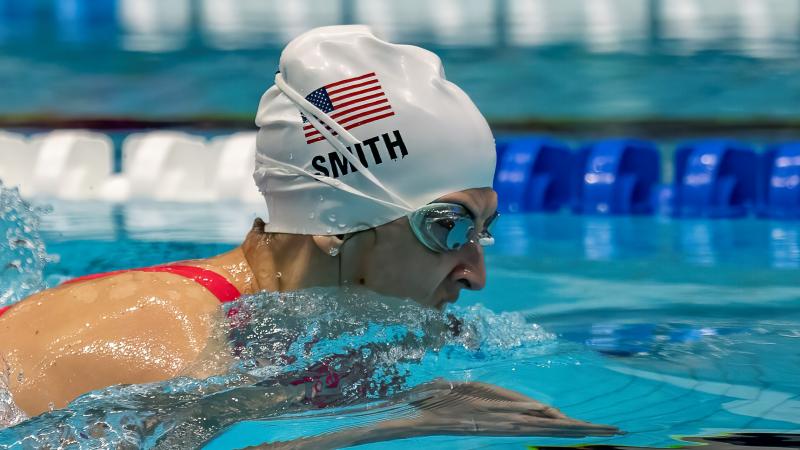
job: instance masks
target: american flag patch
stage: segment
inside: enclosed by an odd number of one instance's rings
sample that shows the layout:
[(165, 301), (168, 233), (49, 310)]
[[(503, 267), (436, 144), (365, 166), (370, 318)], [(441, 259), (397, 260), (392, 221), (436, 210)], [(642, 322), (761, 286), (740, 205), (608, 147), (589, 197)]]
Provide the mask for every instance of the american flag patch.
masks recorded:
[[(388, 100), (383, 91), (374, 72), (334, 82), (324, 86), (314, 91), (305, 98), (326, 114), (347, 130), (394, 115)], [(307, 145), (325, 139), (309, 122), (302, 113), (304, 125), (303, 129)]]

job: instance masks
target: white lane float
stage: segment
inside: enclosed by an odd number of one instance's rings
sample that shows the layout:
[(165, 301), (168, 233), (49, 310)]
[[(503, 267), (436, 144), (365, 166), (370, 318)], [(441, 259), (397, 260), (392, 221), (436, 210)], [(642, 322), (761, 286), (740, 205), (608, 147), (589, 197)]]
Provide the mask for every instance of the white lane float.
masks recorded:
[(214, 170), (211, 182), (211, 188), (216, 200), (240, 201), (247, 203), (260, 203), (264, 201), (253, 180), (254, 165), (257, 133), (253, 132), (240, 132), (230, 135), (215, 137), (209, 143), (211, 153), (215, 159)]
[(29, 147), (27, 140), (23, 135), (0, 130), (0, 181), (7, 187), (18, 187), (23, 196), (30, 196), (34, 194), (33, 186), (30, 182), (36, 161), (37, 153)]
[(190, 202), (210, 201), (214, 197), (209, 188), (211, 176), (213, 172), (213, 159), (204, 138), (181, 132), (169, 131), (130, 134), (124, 141), (122, 149), (122, 178), (125, 182), (118, 182), (106, 191), (106, 198), (113, 199), (123, 198), (148, 200)]
[(28, 151), (35, 156), (35, 161), (29, 178), (21, 182), (23, 195), (31, 193), (37, 196), (73, 200), (93, 199), (100, 197), (102, 188), (112, 173), (113, 167), (113, 144), (110, 138), (104, 134), (79, 130), (57, 130), (51, 132), (32, 136), (28, 143)]

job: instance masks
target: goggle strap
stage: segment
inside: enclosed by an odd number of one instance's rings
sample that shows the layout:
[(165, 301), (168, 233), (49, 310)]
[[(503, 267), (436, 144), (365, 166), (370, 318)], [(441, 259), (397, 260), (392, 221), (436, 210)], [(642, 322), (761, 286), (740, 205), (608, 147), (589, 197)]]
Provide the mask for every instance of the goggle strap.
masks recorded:
[[(392, 204), (400, 209), (408, 211), (412, 210), (409, 204), (398, 195), (383, 185), (361, 162), (355, 155), (348, 151), (342, 140), (353, 146), (361, 142), (326, 114), (306, 99), (285, 82), (281, 73), (276, 73), (275, 78), (275, 83), (279, 90), (287, 96), (304, 114), (306, 118), (316, 130), (320, 132), (325, 139), (360, 172), (371, 182), (399, 204)], [(339, 138), (335, 137), (327, 127), (338, 134)], [(332, 187), (341, 188), (338, 184)]]
[(390, 208), (398, 209), (405, 212), (414, 211), (407, 208), (388, 201), (371, 196), (356, 189), (335, 179), (315, 174), (304, 169), (269, 157), (258, 152), (255, 159), (262, 163), (267, 163), (273, 166), (277, 166), (292, 174), (300, 174), (308, 176), (332, 187), (362, 198), (381, 204)]

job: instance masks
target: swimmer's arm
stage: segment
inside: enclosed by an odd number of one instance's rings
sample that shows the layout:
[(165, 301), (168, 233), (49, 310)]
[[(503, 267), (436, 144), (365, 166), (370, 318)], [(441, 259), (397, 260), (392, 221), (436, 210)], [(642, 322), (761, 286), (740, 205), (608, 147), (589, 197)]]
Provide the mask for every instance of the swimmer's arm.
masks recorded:
[[(438, 380), (418, 387), (408, 393), (398, 395), (404, 404), (414, 408), (396, 408), (396, 412), (406, 410), (402, 417), (378, 422), (373, 424), (291, 441), (266, 444), (252, 448), (267, 449), (331, 449), (398, 439), (436, 435), (532, 436), (570, 437), (609, 436), (621, 433), (615, 426), (598, 425), (569, 418), (556, 409), (518, 393), (500, 387), (482, 383), (454, 383)], [(361, 420), (366, 416), (362, 413)]]

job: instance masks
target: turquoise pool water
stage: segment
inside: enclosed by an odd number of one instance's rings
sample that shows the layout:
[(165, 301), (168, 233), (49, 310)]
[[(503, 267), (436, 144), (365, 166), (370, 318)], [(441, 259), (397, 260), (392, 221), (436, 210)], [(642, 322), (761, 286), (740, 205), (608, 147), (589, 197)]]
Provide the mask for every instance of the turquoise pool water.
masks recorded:
[(794, 0), (756, 0), (748, 2), (704, 1), (614, 0), (599, 2), (568, 0), (552, 4), (535, 0), (447, 1), (432, 5), (424, 0), (327, 1), (301, 0), (289, 7), (278, 1), (172, 2), (105, 0), (101, 2), (33, 0), (25, 2), (3, 1), (0, 10), (0, 117), (16, 117), (27, 115), (162, 118), (201, 116), (236, 116), (250, 121), (261, 95), (271, 83), (281, 49), (293, 37), (315, 26), (349, 23), (368, 23), (394, 42), (421, 45), (441, 55), (448, 77), (466, 91), (490, 120), (510, 121), (543, 118), (681, 118), (796, 119), (800, 113), (799, 41), (800, 8)]
[[(350, 293), (336, 303), (330, 292), (300, 292), (289, 302), (266, 294), (245, 301), (257, 318), (248, 338), (254, 350), (227, 379), (199, 383), (183, 380), (152, 386), (114, 388), (82, 398), (65, 410), (50, 413), (0, 432), (0, 446), (38, 442), (73, 442), (87, 449), (102, 443), (134, 442), (147, 448), (182, 448), (175, 442), (203, 444), (210, 449), (235, 448), (301, 437), (392, 417), (392, 409), (380, 406), (381, 399), (435, 378), (484, 381), (522, 392), (579, 419), (618, 426), (628, 434), (611, 438), (570, 439), (442, 436), (368, 445), (363, 448), (508, 448), (585, 443), (662, 447), (688, 444), (681, 436), (706, 436), (729, 432), (800, 432), (800, 355), (796, 352), (800, 331), (800, 222), (696, 221), (640, 217), (586, 217), (567, 215), (506, 215), (498, 225), (496, 246), (488, 250), (489, 284), (483, 292), (467, 292), (448, 312), (461, 318), (470, 330), (470, 338), (454, 338), (442, 332), (443, 316), (404, 303), (391, 308), (366, 306), (364, 293)], [(59, 256), (44, 267), (44, 282), (51, 285), (68, 277), (94, 272), (214, 254), (235, 246), (248, 218), (237, 224), (219, 218), (222, 205), (127, 205), (54, 204), (54, 212), (44, 216), (40, 234), (49, 254)], [(298, 369), (260, 364), (259, 348), (279, 342), (292, 355), (292, 340), (303, 341), (319, 335), (325, 336), (312, 353), (300, 357), (300, 365), (365, 348), (373, 349), (373, 357), (354, 357), (369, 367), (368, 397), (376, 404), (366, 413), (351, 412), (357, 396), (346, 396), (344, 404), (317, 410), (258, 403), (270, 380)], [(101, 439), (88, 439), (101, 421), (109, 426)], [(289, 324), (300, 329), (291, 339), (276, 331)], [(204, 422), (186, 419), (201, 410)]]

